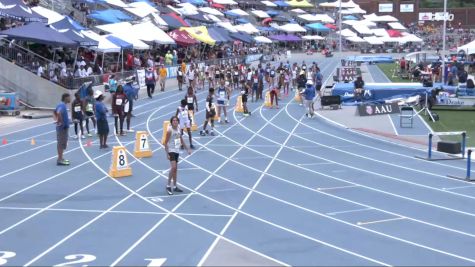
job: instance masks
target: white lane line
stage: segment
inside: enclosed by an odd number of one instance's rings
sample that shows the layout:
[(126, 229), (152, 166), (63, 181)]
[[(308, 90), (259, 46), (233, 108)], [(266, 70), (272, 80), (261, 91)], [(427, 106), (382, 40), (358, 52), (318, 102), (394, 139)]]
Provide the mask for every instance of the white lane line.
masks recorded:
[(387, 114), (387, 116), (393, 129), (395, 135), (399, 135), (399, 134), (390, 115), (391, 114)]
[(269, 157), (259, 156), (252, 157), (248, 157), (242, 156), (244, 157), (236, 157), (233, 159), (237, 160), (241, 160), (256, 159), (266, 159)]
[(467, 185), (465, 186), (459, 186), (455, 187), (441, 188), (444, 190), (452, 190), (457, 189), (470, 188), (474, 188), (475, 186), (475, 185)]
[(404, 217), (397, 217), (399, 218), (394, 218), (381, 220), (365, 222), (357, 222), (357, 225), (365, 225), (379, 223), (387, 222), (392, 221), (407, 219)]
[(373, 210), (372, 208), (364, 208), (360, 209), (357, 209), (341, 211), (332, 212), (326, 213), (326, 214), (331, 216), (341, 214), (351, 213), (364, 211)]
[(317, 190), (331, 190), (340, 189), (351, 188), (360, 187), (357, 185), (348, 185), (346, 186), (341, 186), (333, 187), (321, 188), (317, 188)]
[(207, 192), (213, 193), (226, 192), (230, 192), (237, 191), (237, 189), (233, 188), (226, 188), (222, 189), (217, 189), (207, 190)]
[[(105, 212), (105, 210), (83, 209), (77, 209), (57, 208), (50, 208), (46, 211), (68, 212), (73, 212), (94, 213), (101, 213)], [(125, 214), (135, 214), (154, 215), (164, 215), (167, 213), (161, 212), (157, 212), (135, 211), (129, 211), (114, 210), (108, 212), (110, 213)], [(39, 208), (17, 207), (0, 207), (0, 210), (28, 210), (37, 211), (42, 209), (43, 208)]]
[(314, 163), (302, 163), (296, 164), (300, 166), (305, 166), (320, 165), (331, 165), (335, 163), (329, 162), (316, 162)]

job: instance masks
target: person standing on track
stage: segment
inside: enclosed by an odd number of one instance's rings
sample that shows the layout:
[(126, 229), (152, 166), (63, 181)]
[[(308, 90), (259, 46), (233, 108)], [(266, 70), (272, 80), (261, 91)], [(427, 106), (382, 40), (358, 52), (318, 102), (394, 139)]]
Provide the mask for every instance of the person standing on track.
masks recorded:
[(306, 115), (306, 117), (311, 117), (311, 119), (314, 115), (314, 110), (313, 106), (315, 95), (315, 87), (313, 86), (313, 82), (312, 80), (308, 80), (304, 91), (302, 94), (302, 98), (304, 98), (304, 102), (306, 110), (307, 110)]
[(163, 93), (165, 90), (165, 84), (168, 74), (167, 70), (163, 64), (162, 64), (159, 70), (159, 78), (160, 88)]
[(65, 166), (70, 165), (70, 161), (63, 158), (64, 150), (66, 150), (68, 141), (69, 131), (70, 122), (68, 117), (67, 106), (70, 102), (70, 95), (66, 93), (61, 96), (61, 103), (58, 104), (54, 112), (54, 118), (56, 123), (57, 143), (57, 150), (58, 156), (57, 161), (57, 165), (61, 166)]
[(133, 81), (134, 81), (133, 77), (130, 77), (126, 79), (126, 83), (123, 87), (125, 93), (127, 97), (127, 101), (124, 107), (125, 113), (126, 111), (126, 116), (127, 132), (134, 132), (134, 130), (130, 128), (131, 124), (131, 121), (134, 100), (136, 100), (138, 92), (132, 85)]
[[(127, 97), (124, 92), (122, 85), (119, 85), (115, 94), (113, 94), (112, 101), (112, 112), (114, 117), (115, 125), (115, 134), (118, 135), (124, 136), (126, 135), (124, 131), (123, 130), (123, 126), (125, 118), (125, 112), (124, 108), (127, 101)], [(119, 131), (120, 128), (120, 133)]]
[[(85, 102), (81, 101), (79, 92), (76, 92), (74, 101), (71, 104), (71, 117), (74, 123), (74, 126), (75, 134), (74, 138), (79, 138), (80, 135), (82, 137), (80, 138), (85, 138), (84, 130), (83, 126), (84, 114), (83, 115), (84, 107), (84, 103)], [(78, 129), (78, 125), (81, 131), (81, 134), (79, 134)]]
[(175, 116), (179, 118), (179, 122), (181, 131), (181, 135), (183, 136), (184, 129), (186, 128), (189, 140), (191, 150), (195, 148), (194, 147), (192, 143), (191, 124), (191, 120), (187, 103), (186, 99), (182, 99), (180, 104), (181, 104), (177, 109), (176, 114)]
[(248, 110), (247, 103), (248, 99), (248, 95), (251, 91), (250, 85), (246, 83), (245, 80), (243, 80), (241, 81), (242, 85), (241, 92), (241, 96), (243, 108), (243, 114), (244, 116), (248, 116), (252, 114)]
[(230, 93), (228, 89), (229, 88), (224, 79), (222, 79), (220, 83), (221, 83), (217, 90), (217, 105), (218, 123), (221, 123), (221, 112), (222, 110), (225, 117), (224, 123), (228, 123), (227, 113), (227, 109), (226, 105), (230, 98)]
[(203, 125), (203, 130), (199, 132), (201, 136), (204, 136), (208, 134), (207, 128), (208, 122), (211, 126), (211, 130), (210, 135), (212, 136), (216, 135), (214, 133), (214, 118), (216, 114), (216, 108), (214, 102), (213, 104), (214, 94), (214, 88), (209, 88), (209, 93), (206, 99), (205, 107), (206, 109), (205, 121)]
[[(180, 147), (184, 147), (188, 152), (189, 156), (191, 154), (191, 150), (187, 148), (185, 143), (180, 132), (179, 121), (178, 117), (174, 116), (170, 119), (170, 124), (167, 130), (165, 141), (164, 145), (167, 158), (170, 162), (170, 168), (167, 186), (166, 185), (166, 190), (169, 195), (173, 195), (173, 192), (183, 192), (181, 189), (177, 187), (177, 166), (179, 155)], [(171, 187), (173, 182), (173, 188)]]
[(97, 123), (95, 117), (95, 104), (96, 100), (93, 96), (94, 93), (91, 86), (89, 89), (88, 87), (88, 95), (84, 98), (85, 104), (86, 125), (86, 129), (88, 133), (88, 137), (92, 136), (90, 132), (89, 124), (89, 120), (90, 118), (93, 124), (93, 128), (90, 130), (95, 131), (96, 135), (97, 134), (96, 127)]
[(181, 71), (181, 67), (179, 67), (177, 71), (177, 77), (178, 87), (181, 92), (182, 90), (184, 78), (184, 75), (182, 69)]
[(100, 149), (103, 149), (108, 148), (107, 142), (107, 138), (109, 133), (109, 127), (107, 119), (107, 114), (108, 110), (103, 102), (104, 98), (102, 91), (98, 90), (97, 89), (94, 96), (96, 100), (96, 112), (97, 126), (100, 144)]
[(145, 81), (147, 89), (147, 93), (149, 98), (152, 99), (153, 94), (155, 89), (156, 81), (155, 71), (150, 67), (145, 71)]
[(187, 93), (185, 96), (186, 102), (188, 106), (188, 110), (192, 111), (193, 112), (198, 112), (198, 105), (197, 98), (191, 86), (189, 86), (187, 92)]

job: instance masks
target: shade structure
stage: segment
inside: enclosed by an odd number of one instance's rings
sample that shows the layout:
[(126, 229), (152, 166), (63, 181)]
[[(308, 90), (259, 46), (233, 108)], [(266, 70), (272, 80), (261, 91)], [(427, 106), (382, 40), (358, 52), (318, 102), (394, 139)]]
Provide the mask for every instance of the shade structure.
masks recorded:
[(217, 24), (218, 26), (223, 28), (230, 32), (237, 32), (237, 30), (236, 30), (234, 25), (233, 25), (229, 22), (218, 22)]
[(324, 40), (325, 38), (321, 36), (317, 35), (306, 35), (301, 37), (303, 38), (301, 39), (308, 40)]
[(86, 36), (79, 31), (77, 31), (70, 29), (66, 29), (68, 30), (60, 30), (58, 31), (66, 37), (74, 41), (80, 46), (87, 47), (92, 46), (96, 46), (98, 45), (98, 41), (92, 39)]
[(258, 30), (262, 32), (272, 32), (276, 31), (276, 29), (271, 27), (257, 27)]
[(195, 39), (187, 32), (183, 30), (179, 30), (177, 29), (168, 33), (168, 34), (178, 45), (182, 46), (186, 46), (193, 45), (199, 43), (196, 39)]
[(314, 23), (310, 24), (306, 24), (305, 26), (310, 29), (318, 32), (326, 32), (330, 31), (330, 29), (324, 25), (320, 23)]
[(249, 20), (248, 20), (244, 18), (239, 18), (235, 20), (237, 21), (236, 22), (240, 24), (245, 24), (250, 23)]
[(133, 34), (137, 37), (137, 39), (147, 42), (153, 42), (159, 44), (175, 44), (175, 41), (162, 30), (150, 22), (141, 22), (143, 23), (133, 25), (131, 29)]
[(123, 21), (132, 21), (133, 19), (122, 11), (114, 9), (109, 9), (105, 10), (96, 10), (91, 13), (88, 17), (95, 20), (108, 23), (115, 23)]
[(212, 27), (208, 28), (208, 33), (211, 37), (213, 39), (219, 44), (230, 42), (234, 40), (234, 39), (229, 36), (229, 32), (224, 29), (225, 28), (217, 27)]
[(133, 49), (133, 44), (132, 44), (117, 37), (112, 35), (109, 35), (105, 36), (107, 40), (118, 46), (122, 49)]
[(207, 16), (209, 15), (205, 15), (202, 13), (196, 13), (198, 14), (190, 15), (185, 16), (188, 21), (191, 20), (193, 20), (202, 23), (209, 23), (213, 21)]
[(336, 33), (343, 35), (342, 36), (344, 37), (357, 36), (357, 34), (349, 29), (344, 29), (340, 32), (340, 31)]
[[(110, 34), (128, 43), (132, 44), (134, 50), (146, 50), (150, 49), (150, 46), (138, 39), (139, 38), (134, 35), (136, 34), (133, 35), (122, 32), (123, 33), (116, 33)], [(107, 35), (106, 38), (108, 37)]]
[(187, 2), (192, 4), (195, 5), (199, 6), (204, 4), (205, 2), (202, 0), (186, 0)]
[(259, 31), (253, 24), (249, 23), (245, 24), (243, 24), (235, 25), (234, 28), (235, 29), (240, 32), (244, 32), (249, 34), (258, 33)]
[(322, 7), (328, 7), (335, 8), (339, 8), (341, 1), (341, 7), (344, 8), (353, 8), (358, 7), (360, 6), (356, 4), (352, 1), (351, 0), (347, 2), (343, 2), (343, 1), (338, 0), (334, 2), (327, 2), (318, 4)]
[(254, 10), (250, 12), (255, 15), (257, 17), (262, 19), (263, 18), (267, 18), (271, 17), (264, 11), (260, 10)]
[(294, 42), (301, 41), (301, 38), (295, 35), (290, 34), (288, 35), (273, 35), (269, 36), (270, 39), (283, 42)]
[(230, 36), (232, 38), (245, 43), (253, 43), (254, 41), (254, 40), (251, 35), (242, 32), (239, 32), (235, 33), (231, 33)]
[(273, 24), (271, 26), (281, 31), (290, 32), (306, 32), (307, 30), (298, 24), (294, 23), (288, 23), (288, 24), (277, 26), (279, 25)]
[(313, 7), (315, 6), (305, 0), (300, 0), (302, 1), (296, 0), (292, 0), (290, 1), (286, 1), (287, 4), (292, 7), (309, 8)]
[(406, 27), (401, 24), (402, 23), (396, 22), (389, 22), (388, 24), (392, 29), (399, 30), (406, 30)]
[(362, 38), (370, 44), (373, 45), (382, 45), (385, 43), (378, 38), (379, 37), (374, 36), (370, 36), (368, 37), (367, 37)]
[(274, 1), (274, 4), (280, 7), (288, 7), (289, 5), (287, 2), (283, 1)]
[(180, 17), (177, 14), (173, 13), (167, 13), (169, 14), (162, 15), (161, 18), (168, 24), (169, 28), (174, 29), (178, 29), (182, 27), (187, 27), (191, 26)]
[(62, 34), (55, 30), (46, 26), (42, 23), (38, 22), (33, 22), (26, 25), (19, 27), (12, 28), (4, 31), (0, 31), (0, 35), (3, 35), (20, 40), (27, 41), (54, 46), (58, 46), (77, 47), (78, 45), (76, 42), (68, 38)]
[(104, 36), (99, 35), (96, 33), (90, 30), (84, 30), (80, 32), (82, 33), (90, 38), (95, 40), (98, 41), (98, 46), (95, 48), (93, 48), (94, 50), (106, 53), (114, 53), (119, 52), (121, 51), (121, 47), (117, 45), (116, 45), (110, 41)]
[(64, 16), (52, 10), (45, 8), (41, 6), (38, 6), (30, 8), (35, 12), (35, 13), (47, 19), (48, 24), (50, 24), (58, 21), (63, 19), (64, 17)]
[(0, 17), (6, 17), (15, 20), (26, 22), (40, 22), (47, 23), (48, 19), (34, 12), (31, 8), (27, 6), (21, 1), (11, 1), (8, 3), (0, 3)]
[(342, 19), (347, 20), (358, 20), (358, 18), (352, 15), (347, 15), (342, 17), (344, 18)]
[(149, 15), (153, 13), (158, 13), (158, 10), (153, 6), (149, 3), (145, 2), (135, 2), (127, 4), (129, 7), (123, 9), (133, 14), (138, 17), (142, 18)]
[(387, 30), (388, 35), (391, 37), (401, 37), (402, 35), (400, 31), (392, 29), (393, 30)]
[(277, 5), (270, 1), (266, 1), (268, 0), (265, 1), (261, 1), (262, 3), (268, 7), (276, 7)]
[(307, 12), (299, 8), (295, 8), (297, 9), (293, 9), (289, 11), (297, 14), (306, 14)]
[(367, 41), (362, 38), (355, 35), (356, 36), (350, 36), (346, 37), (346, 41), (347, 40), (351, 42), (358, 43), (366, 43)]
[(64, 16), (62, 19), (51, 24), (50, 25), (56, 29), (68, 29), (81, 30), (85, 30), (85, 27), (84, 27), (80, 24), (68, 16)]
[(125, 8), (129, 6), (127, 4), (120, 0), (102, 0), (102, 1), (107, 3), (108, 5), (116, 7)]
[(363, 15), (365, 18), (371, 21), (376, 22), (396, 22), (399, 20), (394, 17), (389, 15), (387, 15), (379, 16), (373, 13), (369, 15)]
[(95, 27), (105, 32), (112, 33), (120, 32), (124, 32), (131, 31), (132, 24), (128, 22), (120, 22), (116, 23), (107, 24), (99, 25), (98, 25)]
[(255, 36), (254, 39), (256, 43), (272, 43), (272, 40), (264, 36)]
[(268, 10), (265, 12), (271, 16), (276, 16), (280, 14), (281, 12), (277, 10)]
[(240, 9), (234, 9), (230, 10), (224, 13), (231, 16), (238, 16), (236, 17), (243, 16), (248, 16), (250, 15), (246, 12)]
[(217, 4), (226, 5), (237, 5), (237, 2), (236, 2), (232, 0), (213, 0), (213, 3)]
[(213, 39), (211, 37), (208, 33), (207, 28), (204, 26), (200, 26), (196, 27), (183, 27), (179, 29), (187, 31), (194, 39), (195, 39), (206, 44), (211, 45), (215, 45), (216, 43), (217, 42)]
[(214, 4), (211, 4), (211, 7), (219, 9), (225, 9), (225, 6), (221, 4), (216, 3), (212, 3)]
[(213, 8), (207, 7), (203, 7), (199, 8), (200, 11), (205, 13), (217, 16), (224, 16), (224, 14), (218, 10)]

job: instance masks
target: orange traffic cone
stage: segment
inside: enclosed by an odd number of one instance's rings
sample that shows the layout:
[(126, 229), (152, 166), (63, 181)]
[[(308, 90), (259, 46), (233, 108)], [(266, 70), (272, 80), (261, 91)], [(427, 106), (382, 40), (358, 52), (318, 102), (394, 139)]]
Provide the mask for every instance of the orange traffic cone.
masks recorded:
[(31, 141), (31, 145), (36, 145), (36, 142), (34, 138), (32, 138)]
[(6, 145), (7, 143), (7, 142), (6, 138), (3, 138), (2, 143), (2, 145)]

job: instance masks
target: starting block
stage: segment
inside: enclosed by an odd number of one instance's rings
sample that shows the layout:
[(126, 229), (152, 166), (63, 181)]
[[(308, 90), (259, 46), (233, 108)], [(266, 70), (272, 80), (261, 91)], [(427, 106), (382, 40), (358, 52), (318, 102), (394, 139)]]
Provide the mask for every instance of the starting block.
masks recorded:
[(242, 100), (242, 96), (238, 96), (237, 99), (237, 101), (235, 107), (235, 112), (244, 112), (244, 110)]
[(152, 155), (152, 150), (150, 149), (148, 137), (148, 133), (145, 131), (137, 131), (136, 134), (135, 146), (134, 151), (134, 156), (138, 158), (151, 157)]
[(197, 131), (198, 129), (198, 127), (195, 120), (194, 112), (193, 110), (189, 110), (188, 112), (189, 114), (190, 119), (191, 117), (191, 131)]
[(109, 175), (114, 178), (124, 177), (127, 176), (131, 176), (132, 174), (132, 170), (128, 163), (127, 156), (127, 152), (125, 147), (121, 146), (114, 146), (112, 152), (112, 163), (110, 168)]
[(264, 106), (266, 107), (270, 107), (272, 106), (270, 94), (270, 91), (267, 91), (265, 95), (265, 99)]
[(162, 139), (161, 141), (162, 145), (165, 145), (166, 135), (168, 130), (169, 124), (170, 126), (170, 121), (164, 121), (163, 124), (163, 128)]

